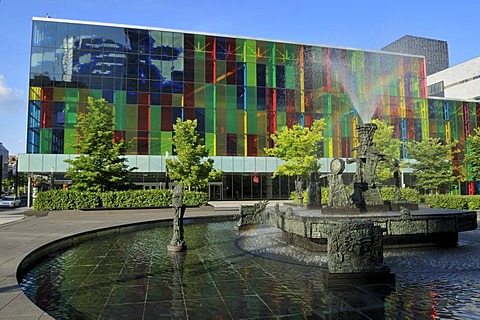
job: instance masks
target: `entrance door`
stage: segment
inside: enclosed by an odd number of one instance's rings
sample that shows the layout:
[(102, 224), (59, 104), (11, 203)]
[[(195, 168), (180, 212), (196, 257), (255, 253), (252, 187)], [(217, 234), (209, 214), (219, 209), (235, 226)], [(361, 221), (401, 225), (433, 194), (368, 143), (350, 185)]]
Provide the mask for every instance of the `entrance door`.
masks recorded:
[(210, 182), (209, 184), (208, 182), (209, 189), (208, 187), (209, 193), (209, 199), (210, 201), (215, 200), (223, 200), (223, 192), (222, 194), (223, 187), (223, 183), (221, 182)]

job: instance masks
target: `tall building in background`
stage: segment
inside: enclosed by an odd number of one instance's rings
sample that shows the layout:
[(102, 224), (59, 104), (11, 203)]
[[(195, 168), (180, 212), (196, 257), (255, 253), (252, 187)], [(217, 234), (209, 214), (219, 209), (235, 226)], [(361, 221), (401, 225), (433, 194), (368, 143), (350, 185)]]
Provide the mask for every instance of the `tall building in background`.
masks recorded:
[(429, 96), (441, 96), (455, 99), (472, 100), (480, 100), (480, 57), (478, 57), (438, 72), (427, 77)]
[(449, 68), (449, 64), (448, 43), (445, 41), (414, 36), (407, 35), (385, 46), (380, 50), (385, 51), (418, 55), (422, 55), (426, 57), (426, 70), (427, 76), (448, 68)]
[[(328, 171), (328, 163), (333, 157), (350, 158), (356, 143), (356, 125), (362, 122), (361, 116), (367, 108), (372, 115), (394, 126), (395, 136), (403, 141), (421, 140), (430, 136), (465, 141), (466, 128), (477, 128), (476, 119), (464, 116), (463, 112), (476, 115), (477, 104), (427, 99), (425, 59), (421, 56), (380, 51), (370, 51), (172, 30), (56, 19), (33, 18), (28, 116), (27, 153), (19, 156), (19, 172), (63, 173), (66, 169), (65, 159), (74, 156), (77, 114), (86, 111), (87, 97), (105, 98), (114, 111), (116, 139), (124, 138), (133, 142), (128, 152), (129, 163), (137, 168), (137, 182), (162, 183), (165, 179), (165, 157), (173, 154), (172, 142), (173, 126), (177, 118), (198, 120), (197, 130), (204, 140), (216, 167), (224, 172), (223, 180), (210, 185), (209, 190), (216, 198), (232, 199), (238, 190), (242, 198), (263, 199), (287, 198), (294, 189), (293, 179), (288, 177), (271, 177), (281, 160), (265, 156), (265, 148), (272, 146), (270, 135), (283, 128), (298, 123), (309, 127), (315, 119), (326, 119), (323, 145), (323, 170)], [(353, 175), (354, 169), (348, 167), (346, 172)], [(455, 160), (460, 163), (463, 153)]]

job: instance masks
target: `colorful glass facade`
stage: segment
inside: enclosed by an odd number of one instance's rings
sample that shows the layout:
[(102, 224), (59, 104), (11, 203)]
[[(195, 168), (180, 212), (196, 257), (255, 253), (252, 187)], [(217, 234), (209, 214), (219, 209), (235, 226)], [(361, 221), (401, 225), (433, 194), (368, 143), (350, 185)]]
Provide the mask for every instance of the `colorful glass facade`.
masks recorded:
[(76, 116), (86, 109), (87, 96), (105, 98), (114, 108), (116, 137), (134, 141), (129, 154), (158, 155), (172, 152), (171, 140), (173, 125), (177, 118), (198, 120), (198, 132), (203, 136), (212, 156), (264, 156), (264, 148), (271, 144), (269, 136), (281, 127), (300, 123), (308, 127), (315, 119), (325, 118), (328, 124), (323, 148), (325, 157), (349, 157), (355, 141), (355, 125), (361, 121), (353, 105), (373, 105), (375, 115), (396, 126), (398, 138), (419, 140), (429, 135), (428, 110), (426, 91), (425, 61), (422, 57), (250, 39), (110, 25), (91, 24), (53, 19), (35, 19), (33, 23), (27, 153), (74, 153)]

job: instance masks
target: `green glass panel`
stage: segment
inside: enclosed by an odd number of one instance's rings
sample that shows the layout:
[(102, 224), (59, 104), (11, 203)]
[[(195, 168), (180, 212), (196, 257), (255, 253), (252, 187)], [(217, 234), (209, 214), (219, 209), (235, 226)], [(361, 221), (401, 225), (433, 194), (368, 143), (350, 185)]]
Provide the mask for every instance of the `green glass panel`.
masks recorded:
[(246, 54), (246, 62), (248, 63), (252, 63), (256, 64), (256, 40), (255, 40), (250, 39), (246, 40), (246, 50), (245, 48)]
[(227, 119), (226, 117), (227, 125), (226, 127), (227, 133), (236, 133), (237, 131), (237, 118), (238, 114), (236, 109), (234, 108), (231, 108), (227, 109), (227, 115), (226, 113)]
[(204, 83), (205, 81), (205, 60), (200, 58), (196, 58), (194, 64), (194, 81), (198, 83)]
[(266, 156), (265, 153), (265, 149), (267, 145), (267, 136), (265, 135), (258, 135), (257, 143), (258, 151), (258, 156)]
[(255, 87), (246, 87), (247, 106), (247, 110), (256, 110), (257, 108), (257, 88)]
[(209, 152), (209, 156), (214, 156), (215, 148), (215, 133), (208, 133), (208, 131), (205, 135), (205, 145), (207, 149)]
[(75, 148), (74, 147), (76, 144), (76, 129), (70, 129), (66, 128), (64, 132), (64, 153), (67, 154), (75, 154), (76, 152)]
[(216, 117), (215, 113), (215, 109), (214, 109), (210, 107), (206, 107), (205, 110), (205, 132), (207, 132), (212, 133), (216, 131), (215, 124), (215, 117)]
[(205, 107), (208, 108), (215, 108), (216, 106), (216, 99), (215, 101), (216, 95), (216, 89), (215, 85), (211, 84), (206, 84), (205, 87)]
[(256, 63), (249, 63), (247, 62), (246, 66), (247, 82), (247, 86), (251, 86), (253, 87), (257, 85), (257, 67)]
[(90, 92), (90, 96), (95, 99), (98, 99), (103, 98), (103, 94), (102, 90), (98, 89), (91, 89)]
[(295, 89), (295, 62), (291, 60), (287, 60), (285, 66), (285, 88), (290, 89)]
[(65, 101), (65, 88), (54, 88), (53, 100), (56, 101), (61, 102)]
[(129, 131), (137, 131), (138, 127), (138, 106), (136, 105), (131, 105), (127, 104), (126, 107), (126, 130)]
[(276, 116), (277, 120), (277, 131), (281, 130), (282, 128), (286, 126), (286, 113), (284, 112), (277, 112)]
[(158, 131), (158, 133), (161, 129), (161, 106), (151, 105), (150, 108), (150, 129), (153, 133), (153, 131)]
[(65, 105), (65, 128), (69, 128), (74, 129), (77, 122), (77, 114), (78, 104), (75, 102), (66, 102)]
[(168, 152), (171, 156), (173, 151), (172, 146), (172, 132), (168, 131), (169, 132), (162, 131), (160, 135), (161, 145), (161, 154), (165, 156), (165, 152)]
[(288, 60), (294, 61), (295, 59), (295, 45), (293, 44), (285, 44), (285, 59)]
[(227, 109), (236, 109), (237, 99), (237, 87), (234, 85), (227, 85), (226, 88), (226, 105)]
[(267, 117), (266, 115), (266, 111), (257, 111), (256, 122), (257, 120), (257, 126), (256, 133), (261, 134), (266, 134), (267, 124), (267, 120), (266, 122)]
[(126, 130), (127, 126), (127, 111), (126, 113), (127, 108), (125, 104), (115, 104), (114, 107), (114, 115), (115, 129), (120, 130)]
[(52, 153), (52, 129), (47, 128), (44, 128), (40, 129), (40, 153)]
[(115, 91), (114, 94), (114, 104), (117, 105), (122, 105), (122, 106), (126, 105), (126, 91)]
[(216, 133), (225, 134), (226, 132), (226, 126), (227, 110), (225, 109), (217, 109), (216, 112)]
[(240, 62), (245, 62), (246, 60), (246, 51), (245, 53), (246, 47), (246, 40), (244, 39), (236, 39), (236, 53), (237, 61)]
[(237, 127), (236, 132), (239, 134), (245, 132), (245, 111), (241, 110), (237, 110), (236, 115), (237, 113), (236, 121)]
[(250, 134), (256, 134), (257, 132), (257, 112), (249, 111), (251, 112), (247, 112), (247, 133)]
[(150, 133), (150, 155), (164, 155), (162, 154), (161, 143), (161, 134), (160, 130), (151, 130)]
[(65, 101), (68, 102), (78, 102), (79, 100), (79, 93), (77, 89), (67, 88), (65, 91)]
[(195, 106), (197, 107), (204, 108), (205, 106), (205, 84), (195, 84)]
[(218, 60), (216, 60), (216, 83), (222, 84), (226, 84), (226, 61)]
[(204, 59), (205, 55), (205, 36), (196, 34), (195, 37), (194, 42), (195, 40), (194, 46), (195, 44), (195, 58), (199, 58)]
[(216, 151), (215, 156), (226, 156), (227, 152), (227, 138), (226, 134), (221, 134), (217, 133), (216, 138)]
[(172, 106), (183, 106), (183, 94), (174, 93), (173, 95), (172, 93)]
[(225, 85), (217, 84), (216, 86), (215, 84), (216, 92), (216, 105), (217, 109), (225, 109), (226, 107), (226, 87)]
[(130, 148), (127, 149), (127, 154), (137, 154), (138, 148), (137, 130), (126, 130), (125, 133), (125, 137), (126, 141), (130, 141), (131, 145)]

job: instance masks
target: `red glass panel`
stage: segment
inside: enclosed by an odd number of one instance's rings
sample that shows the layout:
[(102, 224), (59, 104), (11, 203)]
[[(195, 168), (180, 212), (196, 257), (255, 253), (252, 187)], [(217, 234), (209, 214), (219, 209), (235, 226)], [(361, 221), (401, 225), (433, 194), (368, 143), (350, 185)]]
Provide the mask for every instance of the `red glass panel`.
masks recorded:
[(205, 39), (205, 58), (208, 59), (214, 59), (215, 57), (215, 37), (213, 36), (206, 36)]
[(53, 101), (53, 88), (42, 88), (41, 96), (41, 100), (44, 101)]
[(257, 135), (249, 134), (247, 136), (247, 156), (257, 156), (258, 154)]
[(215, 83), (215, 62), (212, 60), (205, 60), (205, 79), (206, 83)]
[(172, 106), (172, 94), (165, 93), (161, 95), (161, 102), (162, 106)]
[(49, 101), (42, 101), (41, 103), (41, 107), (40, 112), (41, 120), (40, 127), (43, 128), (52, 128), (53, 116), (52, 118), (53, 110), (53, 102)]
[(269, 137), (271, 135), (269, 134), (274, 134), (276, 131), (276, 123), (277, 125), (276, 116), (276, 112), (274, 111), (267, 111), (267, 132)]
[(195, 106), (195, 101), (194, 92), (195, 90), (194, 83), (188, 82), (184, 82), (184, 106), (187, 107), (191, 107)]
[(126, 134), (124, 130), (114, 130), (114, 139), (116, 143), (117, 143), (122, 140), (125, 140), (126, 138)]
[(235, 85), (237, 83), (236, 74), (236, 62), (227, 61), (226, 64), (226, 70), (227, 80), (226, 78), (227, 84), (231, 84)]
[(295, 112), (295, 90), (293, 89), (286, 89), (286, 111), (289, 112)]
[(173, 129), (173, 118), (172, 120), (173, 115), (173, 111), (171, 106), (162, 106), (161, 109), (161, 130), (164, 131), (172, 131)]
[(226, 53), (227, 55), (226, 60), (229, 61), (235, 62), (236, 60), (236, 39), (232, 38), (226, 38)]
[(138, 133), (137, 148), (137, 153), (140, 155), (148, 155), (149, 153), (149, 145), (148, 132), (139, 131)]
[(195, 108), (193, 107), (185, 107), (184, 110), (184, 120), (194, 120), (195, 118)]
[(138, 104), (146, 105), (150, 105), (150, 94), (146, 92), (140, 92), (139, 95), (138, 100)]
[(227, 156), (236, 156), (237, 154), (237, 135), (232, 133), (228, 133), (230, 134), (227, 134)]
[(149, 106), (147, 105), (139, 105), (138, 108), (138, 127), (137, 127), (139, 131), (148, 131), (149, 129), (149, 122), (150, 124), (149, 115)]

